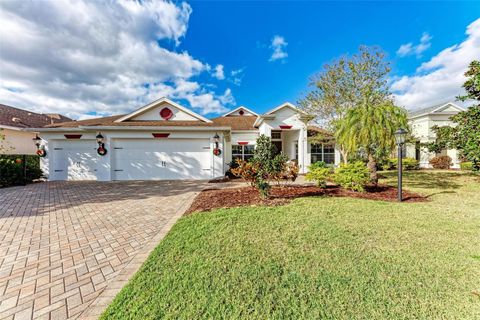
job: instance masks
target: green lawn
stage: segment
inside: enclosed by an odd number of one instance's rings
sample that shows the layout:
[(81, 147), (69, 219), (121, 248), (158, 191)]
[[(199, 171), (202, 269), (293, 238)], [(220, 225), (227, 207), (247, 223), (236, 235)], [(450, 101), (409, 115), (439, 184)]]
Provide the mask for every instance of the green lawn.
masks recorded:
[[(480, 181), (471, 175), (454, 172), (419, 171), (406, 173), (404, 187), (430, 196), (432, 202), (420, 203), (391, 203), (359, 199), (314, 197), (298, 199), (287, 206), (225, 209), (183, 217), (154, 251), (142, 268), (116, 298), (103, 315), (102, 319), (156, 319), (160, 318), (207, 319), (286, 319), (316, 318), (335, 319), (480, 319)], [(395, 172), (385, 173), (388, 183), (395, 183)]]

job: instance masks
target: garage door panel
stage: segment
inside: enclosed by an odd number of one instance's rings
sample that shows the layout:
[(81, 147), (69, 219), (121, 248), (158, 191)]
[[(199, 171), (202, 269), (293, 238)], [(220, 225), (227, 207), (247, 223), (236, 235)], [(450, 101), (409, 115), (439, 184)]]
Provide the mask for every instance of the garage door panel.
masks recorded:
[(144, 180), (207, 179), (211, 178), (211, 173), (210, 164), (211, 158), (208, 139), (173, 139), (165, 140), (143, 139), (117, 139), (114, 143), (113, 168), (114, 179), (119, 180)]
[(96, 151), (94, 140), (86, 140), (72, 141), (56, 141), (52, 143), (53, 147), (51, 151), (50, 174), (50, 180), (97, 180), (97, 174), (99, 162), (99, 157)]

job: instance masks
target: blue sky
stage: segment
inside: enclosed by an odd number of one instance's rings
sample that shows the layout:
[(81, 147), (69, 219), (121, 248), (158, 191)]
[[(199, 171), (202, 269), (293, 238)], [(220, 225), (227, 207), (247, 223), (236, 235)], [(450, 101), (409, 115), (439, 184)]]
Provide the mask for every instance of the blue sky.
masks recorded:
[[(242, 104), (261, 113), (286, 101), (296, 102), (308, 88), (308, 78), (333, 59), (342, 55), (355, 53), (360, 44), (380, 46), (386, 51), (392, 64), (391, 82), (399, 104), (412, 109), (449, 100), (459, 93), (463, 73), (469, 61), (480, 56), (480, 2), (229, 2), (163, 2), (155, 1), (133, 2), (122, 1), (106, 5), (83, 1), (73, 4), (52, 1), (22, 4), (7, 1), (1, 3), (0, 18), (8, 22), (0, 32), (3, 45), (0, 51), (0, 102), (41, 112), (61, 112), (76, 118), (110, 115), (127, 112), (164, 95), (168, 96), (210, 117)], [(33, 76), (25, 80), (25, 74)]]
[[(206, 2), (195, 1), (191, 3), (193, 11), (189, 24), (189, 29), (181, 46), (189, 51), (193, 55), (209, 61), (225, 62), (226, 70), (241, 69), (245, 70), (241, 86), (232, 89), (237, 102), (264, 111), (285, 101), (296, 102), (308, 86), (308, 77), (321, 69), (322, 65), (341, 55), (355, 53), (361, 44), (381, 46), (389, 55), (392, 65), (392, 75), (408, 75), (414, 73), (417, 67), (445, 48), (465, 40), (465, 27), (480, 17), (480, 2), (448, 3), (409, 3), (346, 2), (334, 3), (312, 2)], [(421, 58), (414, 55), (399, 58), (396, 53), (402, 43), (418, 42), (423, 32), (427, 32), (432, 36), (431, 47), (423, 52)], [(282, 35), (288, 43), (286, 49), (288, 56), (284, 62), (268, 62), (271, 52), (269, 46), (273, 35)]]

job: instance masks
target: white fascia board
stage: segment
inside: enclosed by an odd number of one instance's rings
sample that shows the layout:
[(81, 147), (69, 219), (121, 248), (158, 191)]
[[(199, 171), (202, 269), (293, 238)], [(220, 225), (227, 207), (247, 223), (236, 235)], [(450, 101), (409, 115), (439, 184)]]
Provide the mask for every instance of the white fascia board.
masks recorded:
[(264, 116), (267, 115), (269, 115), (276, 112), (277, 111), (286, 107), (290, 108), (297, 112), (305, 115), (308, 116), (308, 113), (300, 109), (293, 104), (289, 102), (286, 102), (278, 106), (264, 114)]
[(78, 128), (85, 130), (104, 130), (127, 131), (153, 131), (151, 130), (160, 131), (216, 131), (214, 130), (221, 131), (229, 131), (232, 129), (229, 127), (209, 127), (191, 126), (187, 126), (181, 127), (183, 126), (81, 126)]
[(208, 123), (212, 122), (212, 121), (196, 113), (165, 97), (163, 97), (150, 103), (114, 121), (117, 122), (122, 122), (131, 118), (137, 115), (141, 114), (154, 107), (158, 105), (158, 104), (165, 103), (169, 104), (178, 109), (198, 119)]
[(433, 113), (437, 112), (450, 105), (451, 105), (455, 108), (459, 110), (461, 113), (461, 111), (465, 111), (465, 109), (456, 104), (452, 102), (448, 102), (432, 111), (430, 112)]
[(260, 131), (257, 129), (254, 129), (250, 130), (231, 130), (232, 133), (250, 133), (253, 132), (251, 133), (255, 132), (257, 133)]
[(6, 129), (18, 131), (26, 131), (24, 130), (28, 128), (22, 128), (11, 126), (4, 125), (0, 125), (0, 129)]
[(259, 115), (251, 110), (247, 108), (244, 106), (240, 106), (226, 113), (221, 117), (223, 117), (227, 116), (235, 112), (240, 109), (243, 109), (254, 115), (258, 117)]
[(86, 131), (78, 127), (74, 127), (70, 128), (66, 127), (58, 127), (56, 128), (28, 128), (24, 129), (24, 131), (37, 132), (65, 132), (82, 131)]
[[(429, 112), (424, 113), (409, 117), (408, 119), (414, 119), (427, 116), (435, 113), (449, 105), (451, 105), (459, 110), (459, 112), (463, 111), (467, 110), (466, 109), (452, 102), (449, 102)], [(457, 113), (452, 112), (451, 114), (453, 115)]]

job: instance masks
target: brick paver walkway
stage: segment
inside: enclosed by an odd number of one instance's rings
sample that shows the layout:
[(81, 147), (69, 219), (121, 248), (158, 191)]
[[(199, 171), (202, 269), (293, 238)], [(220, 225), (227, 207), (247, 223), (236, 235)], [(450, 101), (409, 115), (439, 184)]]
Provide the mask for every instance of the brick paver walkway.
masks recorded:
[(0, 189), (0, 319), (61, 319), (78, 318), (112, 281), (117, 281), (127, 264), (132, 269), (132, 262), (146, 257), (145, 251), (141, 256), (142, 247), (152, 247), (162, 229), (179, 216), (198, 191), (205, 185), (201, 182), (48, 182), (4, 189)]

